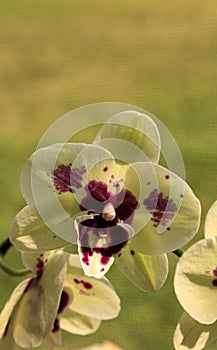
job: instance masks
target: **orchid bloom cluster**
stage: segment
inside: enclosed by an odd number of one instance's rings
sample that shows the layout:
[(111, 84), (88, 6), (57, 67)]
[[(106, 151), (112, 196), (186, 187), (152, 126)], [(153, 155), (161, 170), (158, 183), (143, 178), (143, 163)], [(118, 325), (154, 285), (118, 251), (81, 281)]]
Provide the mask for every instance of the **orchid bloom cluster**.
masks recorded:
[[(168, 261), (166, 253), (175, 251), (185, 245), (195, 236), (199, 229), (201, 209), (199, 201), (185, 181), (168, 169), (158, 164), (160, 157), (160, 136), (157, 126), (149, 116), (135, 111), (125, 111), (115, 115), (102, 125), (101, 129), (96, 128), (92, 144), (80, 142), (55, 143), (36, 150), (24, 166), (21, 175), (21, 190), (27, 204), (15, 217), (10, 230), (10, 240), (16, 249), (21, 251), (23, 263), (34, 273), (34, 277), (25, 280), (19, 284), (0, 314), (0, 347), (9, 350), (13, 349), (17, 343), (22, 348), (36, 347), (43, 343), (50, 348), (62, 345), (61, 328), (73, 334), (87, 335), (96, 331), (101, 321), (117, 317), (120, 310), (120, 301), (111, 284), (105, 276), (113, 264), (133, 283), (143, 291), (152, 291), (160, 289), (165, 283), (168, 272)], [(200, 349), (185, 346), (185, 336), (189, 335), (189, 330), (183, 331), (183, 327), (196, 327), (198, 333), (207, 333), (198, 322), (210, 325), (217, 320), (217, 310), (207, 308), (215, 298), (215, 291), (217, 283), (217, 264), (214, 259), (217, 242), (211, 231), (210, 217), (214, 215), (209, 214), (206, 225), (207, 236), (203, 243), (198, 243), (183, 254), (178, 264), (175, 279), (175, 288), (179, 301), (190, 315), (184, 314), (175, 332), (175, 349)], [(78, 255), (67, 253), (63, 249), (77, 244)], [(110, 347), (94, 345), (92, 349), (119, 349), (110, 343)], [(206, 259), (209, 253), (212, 258), (205, 268), (200, 259)], [(210, 296), (199, 305), (200, 299), (208, 289)], [(193, 261), (198, 258), (198, 262), (193, 272)]]
[(99, 328), (101, 321), (114, 318), (119, 314), (120, 308), (120, 300), (109, 281), (104, 277), (99, 280), (84, 275), (84, 274), (77, 255), (65, 253), (61, 250), (42, 253), (22, 253), (23, 264), (28, 267), (36, 276), (26, 279), (17, 286), (3, 310), (0, 316), (0, 349), (13, 350), (16, 344), (23, 348), (30, 348), (39, 346), (43, 343), (50, 348), (62, 345), (61, 332), (61, 328), (73, 334), (85, 335), (93, 333)]
[(205, 234), (205, 238), (197, 242), (184, 252), (177, 265), (174, 282), (175, 291), (178, 299), (185, 311), (181, 317), (175, 331), (174, 338), (174, 343), (175, 349), (183, 350), (186, 349), (199, 350), (203, 349), (217, 339), (217, 296), (216, 292), (217, 284), (217, 200), (209, 210), (206, 217), (204, 230)]

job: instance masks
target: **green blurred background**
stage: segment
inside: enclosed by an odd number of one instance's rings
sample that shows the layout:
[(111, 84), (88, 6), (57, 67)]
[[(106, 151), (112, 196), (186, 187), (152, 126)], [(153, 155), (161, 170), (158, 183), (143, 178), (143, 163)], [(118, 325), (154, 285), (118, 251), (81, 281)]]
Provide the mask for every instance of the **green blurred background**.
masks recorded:
[[(24, 205), (19, 185), (19, 176), (22, 166), (28, 157), (34, 150), (40, 138), (45, 131), (56, 119), (75, 108), (95, 102), (112, 101), (128, 103), (142, 107), (158, 117), (168, 127), (175, 138), (182, 152), (186, 168), (187, 181), (201, 201), (203, 206), (202, 223), (197, 239), (202, 238), (204, 219), (208, 208), (217, 197), (217, 136), (216, 98), (217, 90), (217, 10), (216, 1), (192, 0), (173, 1), (111, 0), (21, 0), (0, 0), (0, 123), (0, 236), (2, 240), (7, 237), (11, 221), (15, 215)], [(64, 349), (76, 349), (108, 338), (126, 350), (143, 350), (172, 349), (172, 337), (175, 326), (182, 312), (176, 300), (172, 285), (174, 269), (178, 258), (170, 254), (170, 273), (167, 283), (161, 291), (153, 293), (144, 293), (138, 290), (132, 285), (113, 267), (108, 276), (111, 280), (122, 300), (122, 310), (119, 318), (113, 321), (104, 322), (96, 334), (84, 337), (64, 334)], [(9, 277), (0, 271), (0, 308), (21, 279)], [(15, 265), (19, 263), (19, 256), (12, 250), (7, 258), (9, 263)], [(209, 349), (216, 349), (213, 344)]]

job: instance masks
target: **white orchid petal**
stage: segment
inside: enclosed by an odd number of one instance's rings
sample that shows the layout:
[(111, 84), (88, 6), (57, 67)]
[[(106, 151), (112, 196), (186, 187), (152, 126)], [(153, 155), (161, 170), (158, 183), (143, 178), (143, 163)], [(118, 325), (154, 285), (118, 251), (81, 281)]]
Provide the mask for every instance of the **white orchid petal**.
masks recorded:
[(196, 321), (192, 318), (185, 312), (184, 312), (181, 317), (176, 328), (174, 335), (174, 346), (176, 350), (202, 350), (217, 339), (217, 321), (211, 325), (205, 325), (200, 323)]
[(205, 232), (205, 237), (207, 238), (215, 236), (217, 236), (217, 201), (215, 201), (212, 205), (208, 211), (205, 222), (205, 228), (204, 226)]
[(5, 331), (9, 321), (16, 306), (22, 297), (25, 290), (29, 282), (29, 279), (25, 280), (18, 285), (13, 292), (10, 298), (5, 305), (0, 315), (0, 326), (1, 324), (0, 331), (0, 338), (1, 340), (4, 336)]
[[(44, 261), (42, 265), (39, 260), (39, 263), (37, 277), (30, 279), (28, 284), (18, 305), (17, 306), (12, 325), (13, 336), (16, 343), (20, 346), (29, 348), (40, 345), (45, 337), (52, 331), (59, 304), (60, 296), (62, 292), (66, 271), (66, 264), (64, 256), (60, 255), (55, 255)], [(39, 259), (43, 259), (41, 256)]]
[(18, 250), (25, 251), (33, 252), (38, 251), (43, 251), (61, 248), (66, 247), (70, 243), (55, 235), (41, 219), (36, 213), (32, 212), (30, 208), (26, 206), (17, 214), (12, 223), (10, 230), (10, 239), (13, 244)]
[[(201, 208), (199, 200), (195, 196), (189, 186), (179, 177), (165, 168), (153, 163), (135, 163), (125, 176), (125, 180), (126, 186), (133, 188), (138, 192), (138, 188), (140, 185), (140, 207), (136, 209), (132, 225), (137, 233), (132, 240), (132, 246), (137, 250), (144, 254), (160, 254), (166, 252), (172, 251), (181, 247), (193, 238), (199, 229)], [(137, 175), (137, 181), (134, 180)]]
[(120, 300), (109, 281), (105, 278), (99, 279), (92, 278), (84, 275), (79, 259), (79, 256), (70, 254), (68, 257), (68, 265), (67, 276), (65, 286), (70, 289), (73, 295), (73, 299), (69, 306), (72, 311), (83, 314), (87, 316), (102, 320), (114, 318), (118, 316), (120, 309)]
[(168, 274), (168, 260), (166, 254), (154, 255), (146, 255), (142, 254), (137, 251), (133, 250), (131, 244), (125, 247), (116, 259), (116, 265), (125, 276), (139, 288), (144, 291), (152, 291), (157, 290), (161, 288), (165, 282)]
[(101, 321), (98, 319), (92, 318), (73, 311), (69, 308), (66, 308), (65, 313), (64, 311), (61, 315), (60, 321), (61, 329), (62, 329), (70, 333), (80, 335), (85, 335), (93, 333), (99, 328)]
[(125, 111), (117, 114), (108, 120), (100, 130), (95, 138), (94, 142), (106, 148), (111, 151), (115, 158), (120, 159), (128, 164), (136, 161), (151, 161), (158, 162), (160, 151), (160, 136), (157, 127), (153, 121), (148, 115), (134, 111)]
[(205, 239), (198, 242), (189, 248), (182, 256), (179, 260), (176, 270), (174, 281), (174, 288), (179, 301), (185, 310), (196, 320), (201, 323), (207, 324), (211, 324), (217, 320), (217, 309), (215, 306), (217, 302), (217, 237), (214, 237)]

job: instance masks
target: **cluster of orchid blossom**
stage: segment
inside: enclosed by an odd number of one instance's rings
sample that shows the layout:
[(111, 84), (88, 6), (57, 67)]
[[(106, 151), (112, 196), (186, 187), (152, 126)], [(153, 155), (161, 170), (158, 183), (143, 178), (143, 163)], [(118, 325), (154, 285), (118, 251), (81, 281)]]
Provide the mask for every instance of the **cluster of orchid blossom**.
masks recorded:
[[(152, 291), (160, 289), (165, 283), (168, 272), (168, 261), (166, 253), (176, 251), (190, 241), (199, 230), (201, 209), (199, 201), (184, 180), (169, 170), (158, 164), (160, 156), (160, 136), (156, 125), (149, 116), (135, 111), (125, 111), (115, 115), (102, 125), (102, 129), (97, 128), (92, 144), (67, 142), (53, 144), (36, 150), (24, 166), (21, 176), (21, 190), (27, 204), (16, 216), (11, 226), (10, 240), (16, 249), (21, 251), (23, 264), (34, 273), (34, 277), (28, 278), (18, 285), (0, 314), (0, 349), (11, 350), (17, 345), (23, 348), (30, 348), (39, 346), (43, 343), (50, 348), (62, 345), (61, 328), (73, 334), (86, 335), (95, 332), (99, 327), (101, 321), (117, 317), (120, 311), (120, 300), (111, 284), (104, 276), (113, 264), (133, 283), (143, 291)], [(205, 228), (206, 239), (197, 243), (186, 251), (179, 260), (175, 276), (175, 289), (178, 299), (187, 312), (182, 317), (175, 331), (174, 342), (175, 349), (201, 349), (215, 338), (214, 326), (217, 321), (217, 310), (212, 306), (215, 299), (217, 284), (217, 262), (215, 258), (217, 250), (217, 218), (215, 205), (208, 214)], [(102, 345), (95, 345), (89, 349), (112, 349), (119, 348), (109, 342)], [(75, 244), (78, 248), (78, 254), (67, 253), (64, 249)]]

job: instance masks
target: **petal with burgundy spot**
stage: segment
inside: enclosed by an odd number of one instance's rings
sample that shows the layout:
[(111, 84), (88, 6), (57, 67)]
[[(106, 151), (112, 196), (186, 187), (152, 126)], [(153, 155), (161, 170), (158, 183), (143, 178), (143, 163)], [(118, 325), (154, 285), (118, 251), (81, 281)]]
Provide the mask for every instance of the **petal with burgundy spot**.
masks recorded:
[(103, 320), (109, 319), (117, 317), (120, 311), (120, 301), (112, 286), (109, 281), (105, 278), (99, 279), (95, 279), (84, 275), (78, 256), (68, 254), (68, 267), (66, 281), (65, 286), (72, 291), (73, 297), (72, 301), (68, 307), (73, 311), (94, 318), (98, 319)]
[(186, 311), (196, 320), (201, 323), (208, 324), (214, 323), (217, 319), (217, 309), (215, 306), (217, 302), (217, 237), (212, 237), (197, 242), (186, 251), (179, 260), (175, 273), (174, 284), (175, 291), (178, 299), (185, 311)]
[[(60, 296), (61, 294), (66, 273), (66, 265), (65, 258), (60, 255), (57, 255), (50, 257), (49, 262), (38, 274), (36, 277), (29, 279), (29, 282), (18, 305), (17, 305), (12, 324), (12, 331), (15, 342), (20, 346), (29, 348), (40, 345), (45, 337), (52, 331), (54, 321), (56, 317)], [(34, 261), (35, 257), (33, 257)]]
[[(137, 250), (144, 254), (160, 254), (166, 252), (172, 251), (181, 247), (193, 238), (199, 229), (201, 208), (199, 200), (195, 196), (189, 186), (179, 177), (165, 168), (153, 163), (136, 163), (132, 165), (134, 176), (132, 176), (132, 170), (128, 171), (125, 176), (125, 182), (127, 187), (131, 190), (135, 189), (134, 193), (138, 193), (140, 188), (139, 203), (139, 207), (135, 212), (135, 216), (132, 225), (136, 233), (132, 241), (132, 246)], [(137, 181), (134, 180), (137, 175)]]

